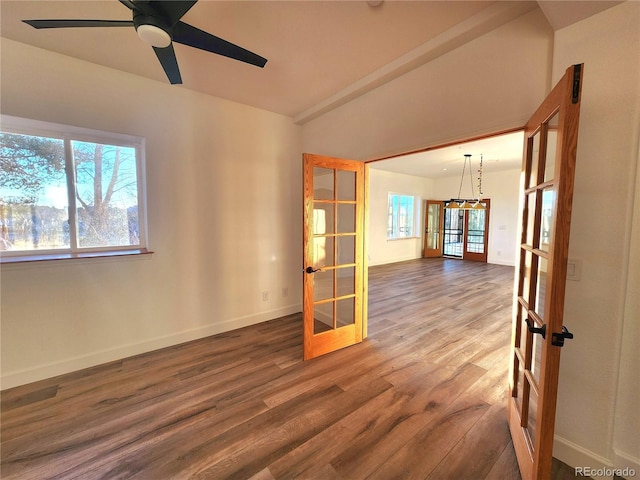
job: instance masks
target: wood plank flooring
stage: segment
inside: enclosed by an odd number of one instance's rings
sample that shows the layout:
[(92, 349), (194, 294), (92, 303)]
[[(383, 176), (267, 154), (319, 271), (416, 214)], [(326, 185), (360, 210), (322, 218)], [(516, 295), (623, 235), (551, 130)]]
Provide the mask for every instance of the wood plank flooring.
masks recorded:
[[(513, 268), (447, 259), (421, 259), (370, 268), (369, 337), (361, 344), (306, 362), (302, 362), (302, 326), (299, 314), (1, 392), (1, 478), (8, 479), (276, 479), (520, 479), (506, 421), (506, 388), (512, 300)], [(554, 478), (575, 478), (560, 464), (555, 464)]]

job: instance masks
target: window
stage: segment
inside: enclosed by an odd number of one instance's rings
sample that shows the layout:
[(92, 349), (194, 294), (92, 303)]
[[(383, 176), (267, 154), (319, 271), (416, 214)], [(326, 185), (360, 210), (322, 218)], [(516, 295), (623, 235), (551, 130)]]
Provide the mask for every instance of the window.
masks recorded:
[(417, 197), (407, 195), (389, 194), (388, 211), (388, 222), (387, 239), (409, 238), (417, 237), (415, 227), (416, 223), (415, 219), (418, 212), (418, 208), (416, 208)]
[(139, 138), (3, 116), (0, 134), (0, 249), (4, 261), (18, 258), (22, 260), (79, 256), (92, 256), (129, 253), (141, 253), (146, 245), (142, 188), (143, 140)]

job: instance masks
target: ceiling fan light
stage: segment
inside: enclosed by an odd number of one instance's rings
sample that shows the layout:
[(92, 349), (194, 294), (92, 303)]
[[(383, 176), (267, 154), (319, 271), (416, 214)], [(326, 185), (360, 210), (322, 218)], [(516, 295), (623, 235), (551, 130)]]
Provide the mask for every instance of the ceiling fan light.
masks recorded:
[(156, 26), (148, 24), (142, 24), (137, 27), (137, 34), (142, 40), (154, 47), (161, 48), (167, 48), (171, 43), (171, 36), (164, 30)]

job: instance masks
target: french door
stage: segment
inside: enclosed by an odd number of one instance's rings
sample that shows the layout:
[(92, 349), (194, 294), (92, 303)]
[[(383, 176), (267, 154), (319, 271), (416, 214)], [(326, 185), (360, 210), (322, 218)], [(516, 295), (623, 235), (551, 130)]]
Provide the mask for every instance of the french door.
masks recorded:
[(465, 211), (465, 230), (463, 252), (463, 259), (483, 262), (487, 263), (488, 247), (489, 215), (490, 209), (490, 199), (479, 202), (486, 208), (482, 209), (473, 209)]
[(366, 335), (366, 284), (367, 268), (364, 255), (365, 181), (365, 163), (310, 154), (303, 154), (304, 206), (304, 265), (303, 300), (304, 360), (310, 359), (360, 342)]
[(445, 208), (443, 219), (443, 235), (442, 239), (443, 245), (442, 252), (444, 256), (483, 262), (487, 263), (488, 249), (490, 199), (485, 199), (480, 202), (485, 209), (475, 209)]
[(444, 254), (442, 245), (443, 239), (444, 207), (444, 202), (435, 200), (427, 200), (425, 212), (425, 224), (424, 257), (440, 257)]
[(517, 279), (517, 298), (512, 331), (511, 368), (508, 405), (508, 421), (523, 480), (550, 479), (560, 356), (560, 350), (566, 340), (573, 337), (563, 324), (563, 317), (568, 251), (581, 90), (582, 65), (576, 65), (569, 68), (526, 125), (522, 180), (521, 224), (522, 232)]

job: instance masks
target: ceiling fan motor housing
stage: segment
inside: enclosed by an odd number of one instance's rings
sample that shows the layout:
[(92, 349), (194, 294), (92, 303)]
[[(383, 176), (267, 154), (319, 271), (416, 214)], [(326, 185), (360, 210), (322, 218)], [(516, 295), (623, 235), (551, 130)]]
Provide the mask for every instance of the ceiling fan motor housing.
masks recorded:
[(143, 13), (134, 12), (133, 20), (136, 31), (141, 39), (155, 47), (160, 48), (168, 47), (172, 41), (172, 37), (170, 33), (170, 26), (163, 22), (159, 18), (142, 14)]

